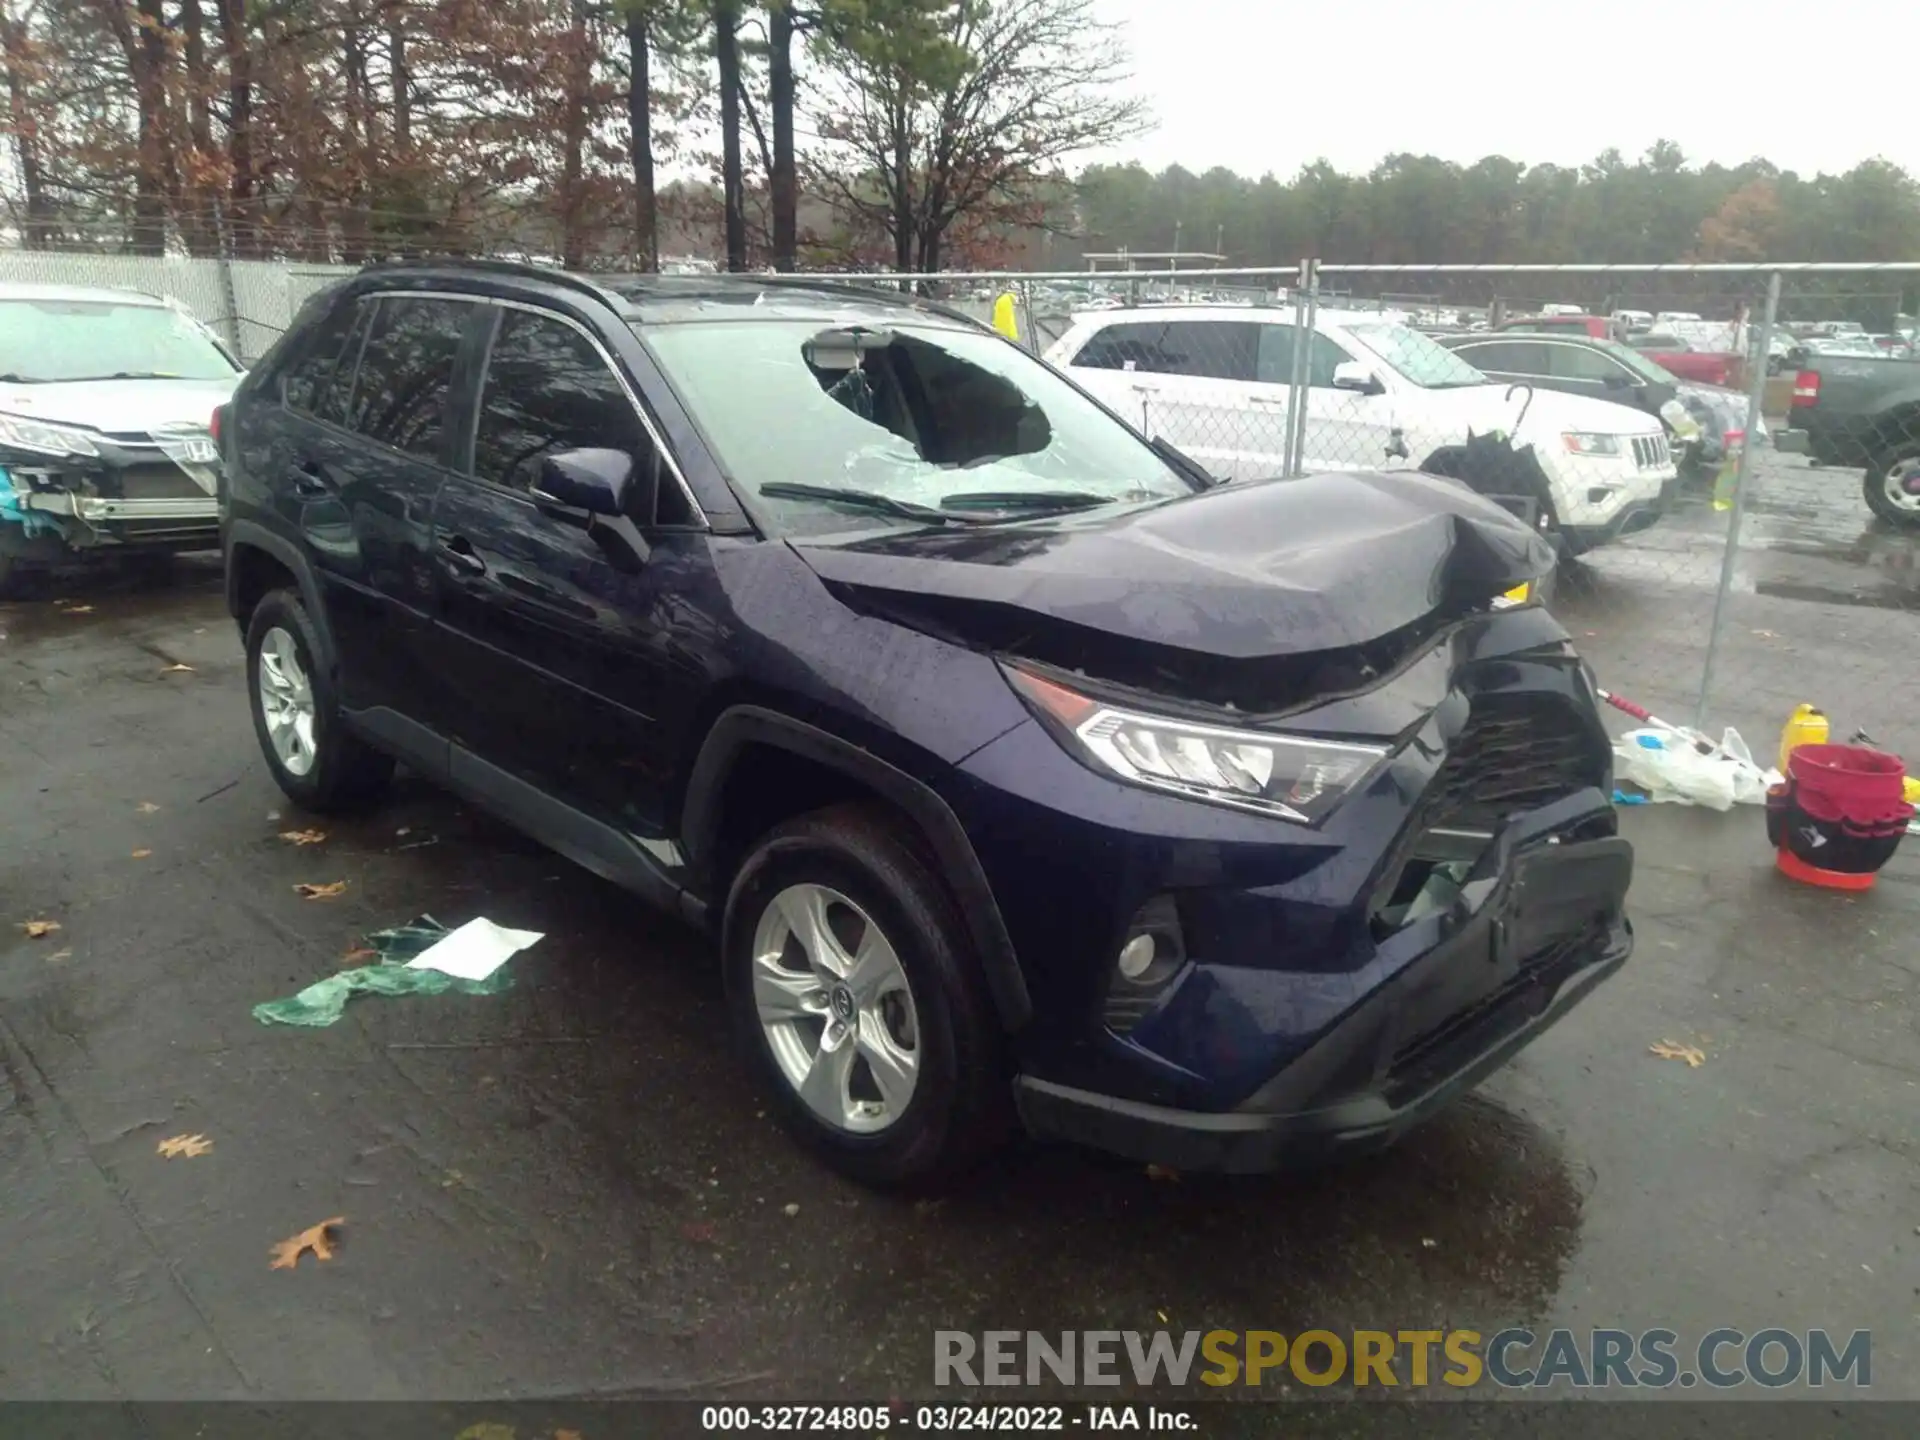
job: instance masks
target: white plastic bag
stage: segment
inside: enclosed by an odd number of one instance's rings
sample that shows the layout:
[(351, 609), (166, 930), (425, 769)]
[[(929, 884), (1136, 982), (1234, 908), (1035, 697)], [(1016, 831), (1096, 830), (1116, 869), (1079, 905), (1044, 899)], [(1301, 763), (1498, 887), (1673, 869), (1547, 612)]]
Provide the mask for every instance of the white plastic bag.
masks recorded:
[(1645, 791), (1650, 802), (1700, 804), (1724, 812), (1737, 803), (1764, 804), (1769, 783), (1776, 778), (1756, 765), (1738, 732), (1730, 728), (1724, 732), (1720, 750), (1703, 753), (1695, 738), (1672, 731), (1652, 728), (1630, 731), (1614, 742), (1617, 778)]

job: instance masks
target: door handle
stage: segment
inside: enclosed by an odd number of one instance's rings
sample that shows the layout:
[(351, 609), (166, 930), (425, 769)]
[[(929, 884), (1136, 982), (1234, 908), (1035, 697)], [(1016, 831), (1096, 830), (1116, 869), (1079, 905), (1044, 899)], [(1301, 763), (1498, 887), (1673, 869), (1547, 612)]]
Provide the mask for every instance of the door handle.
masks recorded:
[(335, 493), (335, 487), (326, 477), (325, 473), (317, 463), (312, 461), (301, 461), (289, 467), (289, 477), (295, 494), (303, 498), (314, 499), (329, 497)]
[(442, 539), (439, 546), (442, 555), (454, 569), (473, 575), (484, 575), (487, 569), (484, 559), (476, 552), (468, 539), (460, 535), (452, 535)]

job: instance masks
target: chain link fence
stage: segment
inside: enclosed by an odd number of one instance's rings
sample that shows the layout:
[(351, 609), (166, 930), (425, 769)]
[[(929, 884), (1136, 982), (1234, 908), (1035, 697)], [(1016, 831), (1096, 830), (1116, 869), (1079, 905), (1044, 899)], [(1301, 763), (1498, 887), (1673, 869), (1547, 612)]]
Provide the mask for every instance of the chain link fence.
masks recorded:
[[(1920, 697), (1908, 676), (1920, 599), (1920, 265), (1380, 266), (1306, 262), (1288, 269), (808, 276), (817, 283), (901, 287), (1007, 327), (1144, 434), (1171, 442), (1222, 479), (1238, 481), (1325, 471), (1419, 468), (1460, 479), (1541, 528), (1560, 553), (1548, 600), (1612, 690), (1674, 721), (1736, 727), (1763, 753), (1795, 704), (1810, 701), (1831, 713), (1840, 739), (1860, 727), (1891, 748), (1920, 754)], [(258, 359), (311, 293), (353, 271), (349, 266), (0, 251), (0, 279), (129, 288), (174, 297), (225, 336), (245, 360)]]

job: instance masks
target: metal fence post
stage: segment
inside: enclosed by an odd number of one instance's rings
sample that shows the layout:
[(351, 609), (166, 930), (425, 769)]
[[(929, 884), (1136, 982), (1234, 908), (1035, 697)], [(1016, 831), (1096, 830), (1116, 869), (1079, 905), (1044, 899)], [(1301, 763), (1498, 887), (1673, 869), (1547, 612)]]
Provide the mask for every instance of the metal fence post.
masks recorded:
[(1296, 319), (1288, 409), (1288, 434), (1283, 471), (1288, 478), (1297, 478), (1304, 473), (1304, 451), (1310, 389), (1312, 344), (1317, 317), (1319, 284), (1318, 260), (1310, 258), (1302, 262), (1304, 284), (1296, 308)]
[(223, 205), (216, 198), (214, 205), (218, 250), (217, 271), (225, 322), (226, 335), (233, 347), (235, 357), (244, 365), (250, 361), (244, 350), (236, 288), (232, 271), (233, 247)]
[(1297, 456), (1295, 451), (1296, 419), (1304, 398), (1307, 348), (1300, 340), (1307, 327), (1307, 284), (1311, 260), (1301, 259), (1294, 291), (1294, 344), (1291, 351), (1288, 379), (1288, 399), (1283, 439), (1282, 478), (1294, 478), (1297, 474)]
[(1763, 318), (1757, 342), (1749, 346), (1748, 400), (1744, 434), (1736, 468), (1735, 491), (1703, 668), (1699, 698), (1694, 717), (1694, 729), (1704, 729), (1710, 703), (1713, 682), (1738, 555), (1738, 548), (1752, 471), (1757, 435), (1762, 422), (1767, 376), (1767, 361), (1777, 317), (1782, 284), (1779, 270), (1770, 274)]

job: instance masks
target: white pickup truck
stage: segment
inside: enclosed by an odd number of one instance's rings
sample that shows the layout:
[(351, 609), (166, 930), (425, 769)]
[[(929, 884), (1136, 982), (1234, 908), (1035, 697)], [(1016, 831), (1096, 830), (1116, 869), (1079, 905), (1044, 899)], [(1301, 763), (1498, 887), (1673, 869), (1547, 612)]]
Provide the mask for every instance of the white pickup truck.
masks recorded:
[[(1406, 325), (1364, 312), (1320, 311), (1311, 341), (1303, 461), (1309, 471), (1429, 468), (1445, 472), (1447, 455), (1473, 435), (1505, 432), (1516, 445), (1531, 445), (1550, 483), (1542, 520), (1568, 554), (1579, 554), (1658, 520), (1677, 474), (1664, 432), (1656, 418), (1630, 407), (1588, 397), (1496, 384), (1461, 358)], [(1282, 473), (1296, 328), (1291, 310), (1214, 306), (1158, 306), (1078, 314), (1045, 357), (1142, 432), (1175, 445), (1220, 478), (1234, 481)]]

